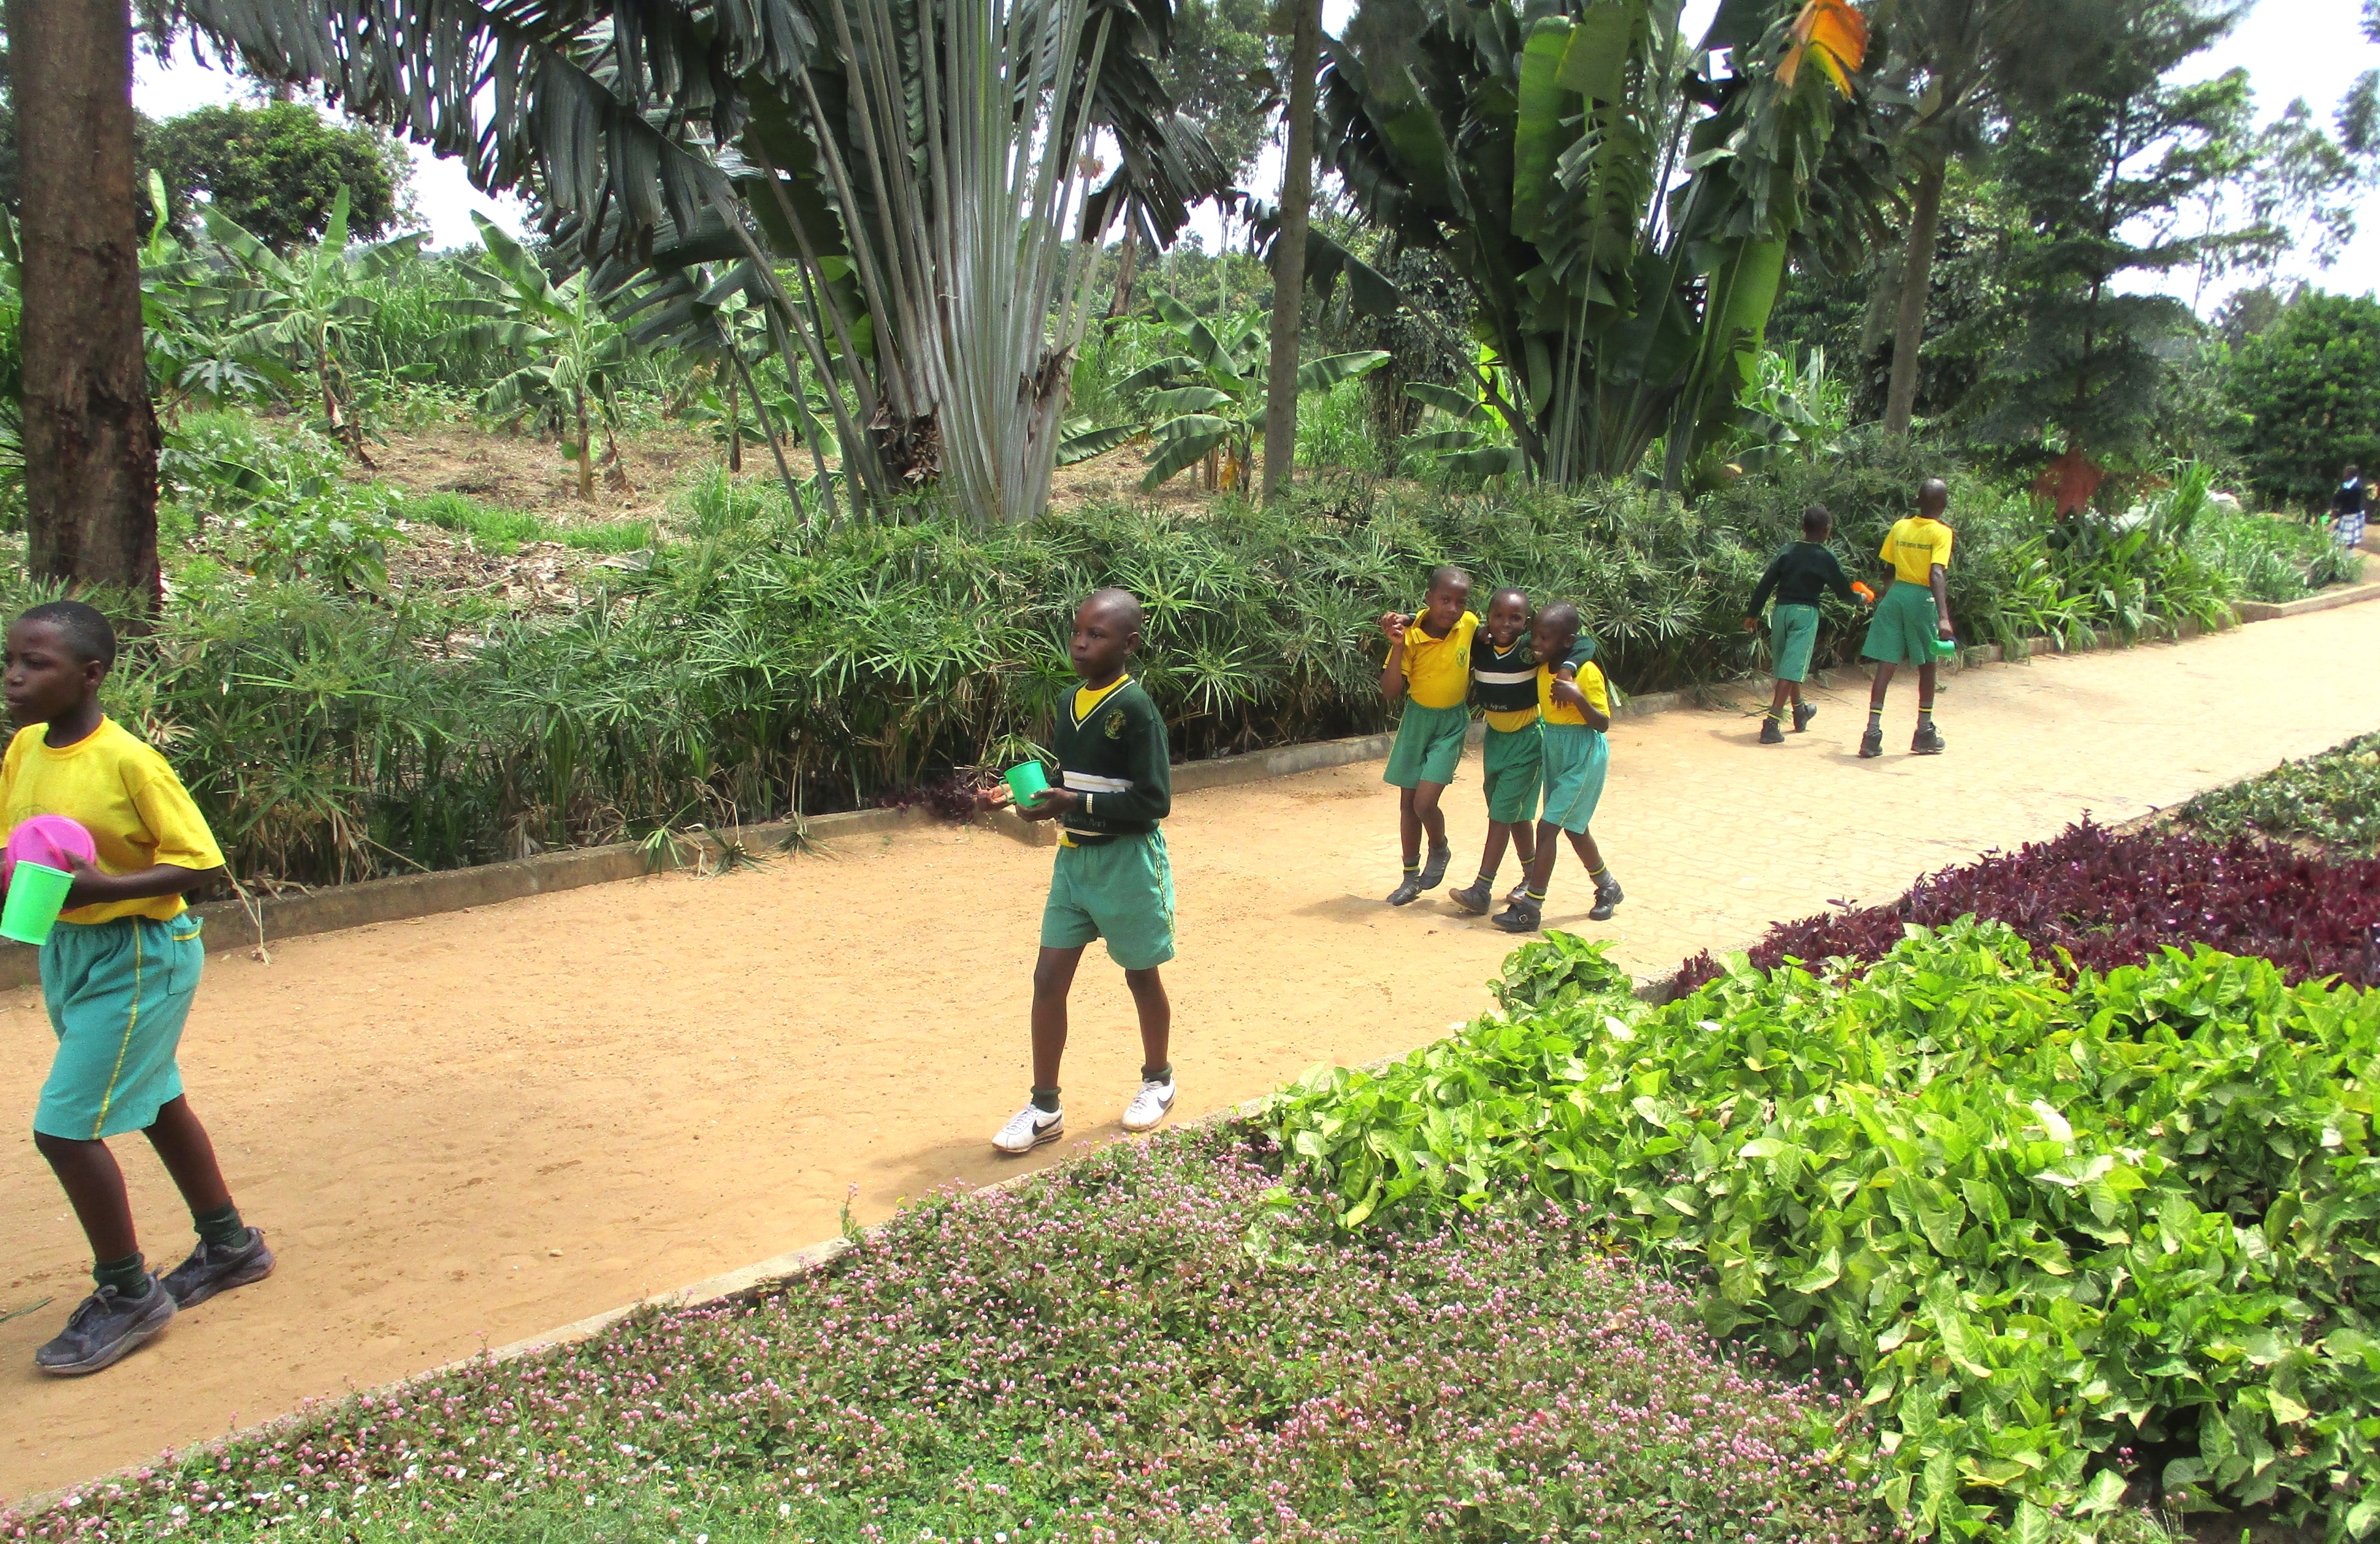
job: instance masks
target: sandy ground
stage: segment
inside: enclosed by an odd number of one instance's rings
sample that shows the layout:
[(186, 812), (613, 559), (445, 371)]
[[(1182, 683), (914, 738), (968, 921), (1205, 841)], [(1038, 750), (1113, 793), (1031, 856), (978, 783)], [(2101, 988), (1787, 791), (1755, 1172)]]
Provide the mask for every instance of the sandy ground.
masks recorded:
[[(192, 1312), (120, 1368), (80, 1382), (42, 1380), (30, 1357), (87, 1284), (82, 1241), (24, 1128), (52, 1042), (35, 993), (0, 995), (0, 1109), (18, 1112), (0, 1145), (0, 1316), (48, 1296), (50, 1306), (0, 1322), (0, 1493), (20, 1498), (326, 1397), (390, 1380), (832, 1235), (846, 1197), (865, 1222), (939, 1185), (1018, 1173), (986, 1140), (1025, 1095), (1027, 983), (1050, 854), (989, 832), (955, 829), (849, 840), (751, 874), (637, 881), (285, 944), (268, 967), (230, 953), (211, 959), (183, 1053), (187, 1078), (244, 1206), (282, 1254), (278, 1276)], [(1899, 694), (1883, 761), (1856, 760), (1860, 681), (1825, 691), (1814, 731), (1780, 750), (1755, 747), (1756, 720), (1730, 711), (1679, 711), (1621, 724), (1597, 833), (1631, 898), (1611, 925), (1585, 924), (1586, 888), (1575, 866), (1559, 875), (1548, 920), (1616, 941), (1619, 955), (1645, 974), (1840, 898), (1884, 899), (1924, 870), (2058, 829), (2086, 810), (2118, 821), (2380, 725), (2380, 603), (2254, 626), (2197, 642), (1968, 673), (1943, 692), (1944, 759), (1906, 757), (1913, 698)], [(1322, 1061), (1356, 1062), (1414, 1047), (1476, 1011), (1511, 940), (1434, 898), (1400, 912), (1377, 900), (1395, 881), (1393, 801), (1373, 763), (1184, 797), (1168, 830), (1181, 892), (1182, 958), (1170, 967), (1184, 1118), (1257, 1095)], [(1111, 1139), (1138, 1062), (1128, 996), (1096, 948), (1078, 983), (1067, 1104), (1075, 1139)], [(188, 1246), (184, 1214), (141, 1142), (119, 1142), (152, 1257), (170, 1263)], [(1450, 796), (1459, 881), (1483, 833), (1473, 766)]]

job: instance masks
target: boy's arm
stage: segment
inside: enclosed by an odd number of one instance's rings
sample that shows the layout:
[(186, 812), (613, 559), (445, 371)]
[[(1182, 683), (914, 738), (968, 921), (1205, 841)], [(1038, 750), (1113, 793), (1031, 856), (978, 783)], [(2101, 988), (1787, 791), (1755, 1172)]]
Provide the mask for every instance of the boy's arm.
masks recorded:
[(1953, 636), (1953, 626), (1947, 596), (1947, 568), (1942, 565), (1937, 563), (1931, 565), (1929, 573), (1930, 587), (1936, 604), (1937, 614), (1937, 632), (1945, 637)]
[(1598, 731), (1608, 731), (1610, 720), (1608, 713), (1597, 708), (1574, 681), (1557, 674), (1548, 686), (1548, 695), (1555, 701), (1570, 707), (1581, 712), (1589, 726)]
[(1850, 582), (1840, 562), (1832, 553), (1828, 552), (1826, 557), (1829, 572), (1828, 588), (1847, 604), (1854, 602), (1855, 597), (1851, 589)]
[(1593, 660), (1599, 647), (1597, 641), (1583, 631), (1577, 638), (1566, 658), (1553, 668), (1556, 681), (1569, 681), (1575, 677), (1579, 669)]
[(108, 874), (91, 864), (78, 861), (69, 869), (75, 878), (61, 909), (74, 909), (85, 906), (184, 894), (226, 872), (222, 865), (202, 871), (164, 863), (128, 874)]
[(1380, 689), (1384, 698), (1391, 701), (1399, 700), (1405, 695), (1406, 686), (1404, 663), (1406, 628), (1410, 621), (1401, 614), (1391, 612), (1382, 614), (1379, 626), (1390, 640), (1390, 648), (1380, 678)]
[(1781, 577), (1781, 569), (1787, 555), (1781, 553), (1767, 568), (1757, 585), (1744, 614), (1747, 625), (1752, 624), (1760, 614)]

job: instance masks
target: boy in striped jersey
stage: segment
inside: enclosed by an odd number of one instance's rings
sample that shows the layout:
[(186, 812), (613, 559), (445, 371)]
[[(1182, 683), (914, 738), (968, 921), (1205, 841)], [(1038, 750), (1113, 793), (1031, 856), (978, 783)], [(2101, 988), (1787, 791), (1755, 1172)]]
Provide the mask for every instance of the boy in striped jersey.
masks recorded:
[(1042, 923), (1031, 1014), (1033, 1083), (1030, 1100), (994, 1137), (995, 1148), (1012, 1154), (1026, 1152), (1063, 1133), (1058, 1076), (1068, 1032), (1067, 997), (1081, 956), (1092, 939), (1103, 938), (1135, 1002), (1144, 1052), (1140, 1087), (1121, 1119), (1129, 1133), (1148, 1130), (1161, 1123), (1176, 1096), (1170, 1054), (1171, 1007), (1158, 968), (1174, 955), (1174, 898), (1170, 865), (1160, 823), (1170, 812), (1170, 757), (1163, 719), (1143, 688), (1124, 670), (1140, 641), (1141, 603), (1126, 590), (1097, 590), (1077, 608), (1069, 653), (1082, 685), (1057, 708), (1050, 742), (1061, 769), (1061, 782), (1018, 810), (1026, 820), (1061, 820), (1061, 838)]
[[(1489, 824), (1478, 876), (1471, 886), (1449, 893), (1449, 899), (1468, 912), (1482, 916), (1494, 909), (1494, 882), (1508, 843), (1526, 870), (1536, 853), (1533, 821), (1541, 778), (1542, 749), (1536, 657), (1530, 631), (1530, 606), (1523, 590), (1507, 587), (1493, 593), (1484, 625), (1474, 637), (1471, 649), (1472, 699), (1483, 711), (1482, 770)], [(1596, 654), (1596, 640), (1582, 633), (1556, 672), (1569, 681)], [(1525, 896), (1525, 880), (1508, 898), (1517, 902)]]

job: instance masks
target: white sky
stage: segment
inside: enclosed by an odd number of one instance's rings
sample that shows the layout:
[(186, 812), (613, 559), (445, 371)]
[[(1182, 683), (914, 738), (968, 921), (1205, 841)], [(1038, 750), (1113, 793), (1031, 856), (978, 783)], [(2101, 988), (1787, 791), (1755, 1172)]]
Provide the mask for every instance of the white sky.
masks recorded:
[[(2237, 66), (2248, 69), (2261, 120), (2274, 117), (2295, 97), (2304, 96), (2325, 124), (2353, 80), (2365, 69), (2380, 67), (2380, 49), (2362, 38), (2359, 0), (2260, 0), (2228, 39), (2191, 63), (2188, 78), (2207, 78)], [(516, 233), (524, 227), (525, 209), (513, 199), (492, 201), (470, 187), (458, 165), (413, 146), (417, 201), (437, 247), (477, 245), (470, 212), (479, 210)], [(136, 105), (152, 117), (169, 116), (211, 103), (245, 100), (241, 83), (195, 63), (185, 47), (166, 67), (142, 56), (134, 91)], [(2311, 279), (2325, 289), (2357, 293), (2380, 289), (2380, 192), (2362, 206), (2359, 236), (2334, 268), (2322, 273), (2298, 259), (2283, 273)], [(1278, 191), (1281, 160), (1277, 150), (1263, 156), (1252, 179), (1268, 194)], [(1700, 33), (1717, 0), (1688, 0), (1685, 19), (1690, 35)], [(1345, 24), (1354, 0), (1325, 0), (1326, 26), (1335, 30)], [(1192, 222), (1210, 250), (1220, 232), (1219, 220), (1208, 210)], [(2191, 280), (2178, 280), (2186, 295)]]

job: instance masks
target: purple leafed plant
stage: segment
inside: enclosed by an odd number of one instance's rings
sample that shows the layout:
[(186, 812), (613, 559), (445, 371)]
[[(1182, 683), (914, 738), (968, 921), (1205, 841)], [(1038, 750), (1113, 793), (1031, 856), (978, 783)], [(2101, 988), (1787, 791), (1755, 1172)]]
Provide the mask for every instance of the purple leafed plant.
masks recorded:
[[(2162, 947), (2204, 943), (2233, 954), (2264, 955), (2280, 964), (2291, 980), (2329, 976), (2370, 985), (2369, 937), (2380, 919), (2380, 860), (2327, 861), (2243, 836), (2222, 844), (2172, 830), (2121, 834), (2085, 821), (2055, 838), (1928, 875), (1897, 902), (1778, 923), (1749, 953), (1754, 966), (1769, 969), (1789, 957), (1814, 965), (1831, 957), (1877, 959), (1900, 939), (1905, 925), (1939, 926), (1968, 914), (2006, 923), (2025, 937), (2048, 964), (2062, 948), (2076, 965), (2102, 970), (2140, 961)], [(1682, 962), (1677, 986), (1685, 991), (1722, 973), (1720, 964), (1706, 951)]]

